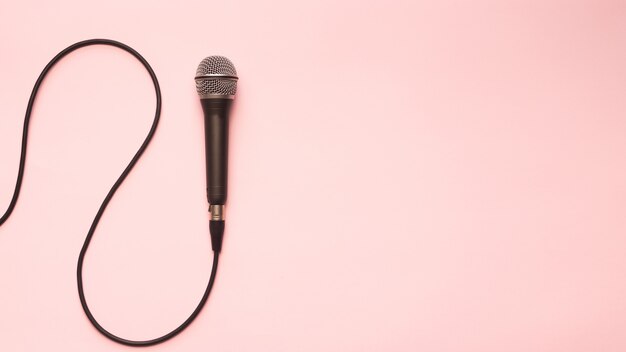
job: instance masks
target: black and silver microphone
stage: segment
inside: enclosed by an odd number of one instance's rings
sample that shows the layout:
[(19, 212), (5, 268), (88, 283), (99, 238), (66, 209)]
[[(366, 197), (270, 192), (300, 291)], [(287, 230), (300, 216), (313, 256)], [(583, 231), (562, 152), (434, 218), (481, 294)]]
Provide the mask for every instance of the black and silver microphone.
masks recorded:
[(207, 178), (207, 194), (211, 216), (210, 227), (213, 248), (216, 252), (220, 252), (224, 228), (224, 207), (227, 197), (228, 151), (228, 122), (231, 106), (236, 93), (238, 77), (234, 66), (228, 58), (221, 56), (211, 56), (202, 60), (197, 69), (195, 79), (197, 91), (199, 95), (204, 113)]

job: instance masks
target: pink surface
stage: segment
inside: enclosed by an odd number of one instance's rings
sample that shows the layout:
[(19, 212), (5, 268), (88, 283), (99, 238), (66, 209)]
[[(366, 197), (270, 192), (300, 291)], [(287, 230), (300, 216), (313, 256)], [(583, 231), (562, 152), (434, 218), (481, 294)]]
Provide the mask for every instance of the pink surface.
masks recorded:
[[(150, 349), (158, 351), (626, 351), (626, 5), (619, 1), (254, 1), (27, 1), (0, 3), (0, 210), (8, 204), (15, 179), (23, 114), (31, 88), (41, 69), (56, 52), (79, 40), (97, 37), (117, 39), (137, 48), (155, 68), (164, 93), (162, 122), (153, 144), (108, 208), (86, 259), (85, 280), (88, 301), (101, 323), (115, 333), (133, 339), (151, 338), (171, 330), (187, 316), (199, 300), (209, 273), (211, 256), (205, 198), (202, 116), (193, 81), (195, 68), (203, 57), (219, 53), (232, 58), (241, 77), (231, 131), (231, 166), (227, 232), (216, 286), (204, 311), (190, 328), (168, 343)], [(106, 340), (89, 323), (81, 310), (76, 291), (75, 270), (77, 255), (99, 203), (143, 139), (152, 119), (154, 99), (148, 76), (128, 54), (110, 47), (89, 47), (71, 55), (54, 69), (42, 89), (34, 113), (23, 194), (13, 216), (0, 230), (0, 351), (112, 351), (133, 350)]]

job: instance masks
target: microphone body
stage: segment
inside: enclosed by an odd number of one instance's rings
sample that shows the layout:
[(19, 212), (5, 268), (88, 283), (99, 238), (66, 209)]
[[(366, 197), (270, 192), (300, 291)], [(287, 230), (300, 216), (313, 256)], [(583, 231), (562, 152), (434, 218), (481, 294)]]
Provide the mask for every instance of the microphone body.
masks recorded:
[(204, 112), (206, 157), (207, 197), (210, 205), (225, 205), (227, 197), (228, 175), (228, 141), (229, 117), (233, 99), (214, 99), (201, 99), (201, 104)]
[(221, 56), (210, 56), (201, 61), (197, 69), (195, 78), (196, 88), (204, 111), (207, 190), (207, 198), (209, 203), (211, 240), (213, 249), (218, 253), (221, 249), (225, 226), (224, 207), (227, 199), (228, 171), (228, 131), (230, 110), (237, 90), (237, 73), (233, 64), (228, 58)]

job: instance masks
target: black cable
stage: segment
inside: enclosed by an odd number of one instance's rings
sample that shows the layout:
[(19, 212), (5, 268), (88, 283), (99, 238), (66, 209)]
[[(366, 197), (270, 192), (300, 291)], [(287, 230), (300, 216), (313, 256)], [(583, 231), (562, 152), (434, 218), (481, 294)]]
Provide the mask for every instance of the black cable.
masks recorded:
[(9, 218), (16, 205), (22, 184), (24, 174), (29, 126), (34, 103), (41, 84), (52, 67), (66, 55), (82, 47), (93, 45), (107, 45), (119, 48), (129, 53), (141, 62), (148, 72), (154, 84), (156, 96), (156, 111), (152, 126), (144, 141), (128, 165), (114, 184), (103, 201), (94, 219), (86, 237), (78, 258), (77, 269), (77, 275), (78, 293), (82, 307), (89, 320), (97, 330), (108, 338), (118, 343), (131, 346), (149, 346), (163, 342), (175, 336), (185, 329), (197, 317), (207, 300), (214, 283), (219, 259), (219, 247), (214, 249), (214, 257), (209, 281), (200, 302), (191, 314), (182, 324), (172, 331), (160, 337), (151, 340), (139, 341), (128, 340), (117, 336), (104, 329), (93, 316), (86, 302), (83, 287), (82, 270), (85, 255), (98, 224), (107, 206), (117, 190), (131, 171), (150, 143), (156, 131), (160, 118), (162, 97), (159, 84), (155, 73), (147, 61), (134, 49), (122, 43), (106, 39), (92, 39), (76, 43), (68, 47), (59, 53), (48, 63), (39, 76), (31, 93), (26, 112), (23, 130), (21, 152), (16, 185), (10, 204), (5, 213), (0, 219), (0, 226)]

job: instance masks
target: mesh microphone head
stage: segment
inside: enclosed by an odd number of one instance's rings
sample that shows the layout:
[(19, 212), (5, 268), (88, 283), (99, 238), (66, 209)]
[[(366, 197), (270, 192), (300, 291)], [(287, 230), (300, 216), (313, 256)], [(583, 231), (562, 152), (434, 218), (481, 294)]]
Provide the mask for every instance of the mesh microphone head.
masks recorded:
[(197, 69), (195, 79), (197, 91), (201, 98), (233, 98), (236, 92), (237, 86), (237, 74), (234, 66), (228, 58), (221, 56), (210, 56), (201, 61)]

